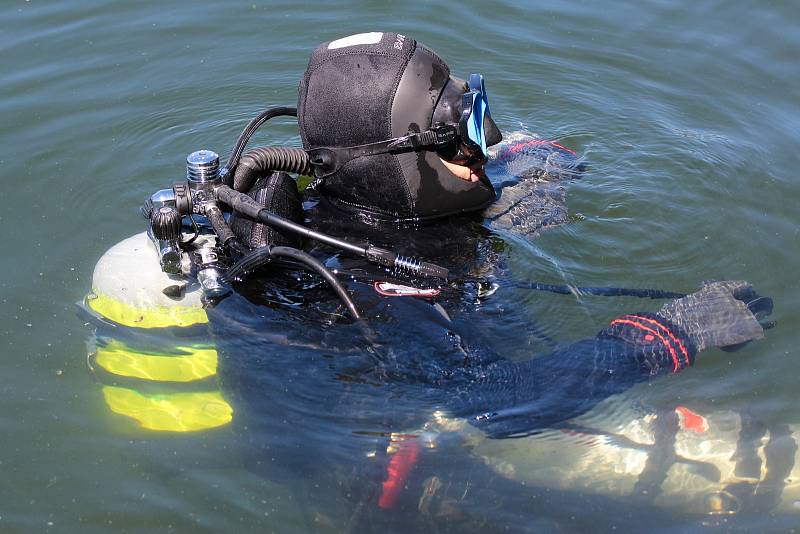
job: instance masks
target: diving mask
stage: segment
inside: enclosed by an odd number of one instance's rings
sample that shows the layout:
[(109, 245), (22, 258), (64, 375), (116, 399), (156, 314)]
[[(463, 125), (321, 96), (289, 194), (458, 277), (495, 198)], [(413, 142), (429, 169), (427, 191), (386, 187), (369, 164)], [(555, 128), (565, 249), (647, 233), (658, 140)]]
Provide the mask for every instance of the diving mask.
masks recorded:
[(456, 125), (459, 141), (445, 150), (438, 151), (443, 159), (461, 165), (469, 166), (482, 165), (488, 159), (488, 147), (499, 143), (502, 139), (502, 135), (491, 117), (485, 85), (484, 78), (481, 74), (471, 74), (467, 82), (451, 77), (444, 89), (441, 98), (434, 111), (432, 122), (434, 125), (451, 123)]

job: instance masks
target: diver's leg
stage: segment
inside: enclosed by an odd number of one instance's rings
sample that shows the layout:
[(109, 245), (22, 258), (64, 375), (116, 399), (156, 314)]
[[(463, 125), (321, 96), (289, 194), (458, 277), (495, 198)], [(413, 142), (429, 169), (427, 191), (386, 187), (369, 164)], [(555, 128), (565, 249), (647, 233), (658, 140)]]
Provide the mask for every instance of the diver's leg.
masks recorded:
[(655, 443), (648, 456), (647, 462), (634, 487), (633, 492), (634, 496), (648, 502), (652, 502), (662, 492), (662, 484), (666, 480), (668, 472), (676, 460), (675, 445), (679, 427), (679, 416), (675, 410), (669, 410), (658, 413), (654, 428), (654, 439)]

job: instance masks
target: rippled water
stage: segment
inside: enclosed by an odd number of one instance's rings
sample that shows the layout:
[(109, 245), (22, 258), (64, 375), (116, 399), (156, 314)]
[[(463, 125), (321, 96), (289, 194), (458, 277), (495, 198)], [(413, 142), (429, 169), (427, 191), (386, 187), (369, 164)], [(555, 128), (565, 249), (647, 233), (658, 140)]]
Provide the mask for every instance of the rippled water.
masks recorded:
[[(94, 263), (112, 245), (145, 227), (137, 210), (144, 196), (181, 178), (184, 154), (203, 146), (225, 154), (247, 119), (269, 105), (292, 104), (311, 49), (320, 42), (356, 32), (383, 29), (409, 34), (440, 52), (455, 73), (484, 72), (496, 120), (504, 131), (525, 131), (556, 139), (579, 152), (591, 165), (586, 177), (568, 186), (568, 206), (576, 221), (529, 240), (504, 237), (515, 276), (548, 282), (691, 290), (706, 279), (746, 279), (775, 300), (776, 329), (738, 353), (704, 352), (693, 369), (608, 400), (585, 417), (585, 424), (635, 437), (632, 420), (683, 405), (732, 431), (743, 413), (770, 429), (798, 428), (796, 340), (798, 306), (798, 164), (800, 9), (790, 0), (747, 5), (731, 1), (496, 3), (426, 2), (389, 6), (379, 2), (228, 3), (224, 2), (51, 3), (6, 1), (0, 9), (0, 65), (3, 71), (0, 134), (6, 191), (0, 213), (7, 248), (2, 257), (3, 393), (0, 528), (5, 531), (143, 530), (270, 531), (454, 530), (564, 531), (634, 529), (682, 530), (699, 526), (784, 531), (799, 524), (800, 500), (723, 516), (666, 507), (608, 488), (615, 476), (602, 473), (593, 454), (607, 441), (625, 451), (614, 438), (551, 432), (532, 438), (534, 459), (522, 440), (500, 443), (516, 450), (497, 450), (474, 434), (454, 438), (422, 452), (396, 508), (380, 511), (364, 488), (379, 485), (386, 466), (366, 459), (362, 472), (341, 472), (351, 451), (343, 440), (358, 424), (334, 419), (314, 428), (315, 413), (302, 411), (325, 398), (319, 392), (269, 403), (251, 418), (276, 434), (248, 434), (246, 419), (214, 431), (182, 435), (149, 432), (108, 411), (97, 378), (87, 371), (87, 342), (92, 332), (73, 306), (89, 291)], [(625, 299), (559, 296), (523, 291), (506, 293), (503, 302), (517, 308), (514, 322), (478, 325), (495, 338), (519, 339), (530, 324), (562, 345), (592, 335), (617, 314), (653, 304)], [(584, 438), (585, 480), (570, 479), (542, 454), (566, 450)], [(298, 143), (297, 129), (286, 121), (259, 134), (258, 143)], [(506, 341), (505, 352), (518, 359), (548, 348), (547, 343), (523, 345)], [(281, 436), (283, 416), (278, 407), (300, 412), (291, 435)], [(286, 360), (272, 368), (268, 384), (294, 369)], [(314, 351), (286, 350), (314, 369)], [(266, 443), (294, 458), (275, 463)], [(426, 507), (425, 483), (434, 497)]]

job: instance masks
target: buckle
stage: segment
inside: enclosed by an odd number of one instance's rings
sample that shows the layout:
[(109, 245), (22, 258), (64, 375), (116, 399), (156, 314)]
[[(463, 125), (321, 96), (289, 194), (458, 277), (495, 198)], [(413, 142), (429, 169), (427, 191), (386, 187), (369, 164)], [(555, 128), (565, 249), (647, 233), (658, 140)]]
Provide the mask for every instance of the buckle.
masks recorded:
[(435, 140), (434, 145), (437, 147), (443, 147), (457, 141), (458, 139), (458, 131), (456, 125), (442, 124), (436, 124), (429, 131), (435, 135)]
[(416, 150), (421, 148), (432, 147), (440, 148), (448, 145), (454, 142), (458, 138), (457, 129), (454, 125), (442, 124), (437, 124), (430, 129), (423, 132), (408, 135), (404, 136), (389, 144), (387, 148), (389, 151), (410, 150)]

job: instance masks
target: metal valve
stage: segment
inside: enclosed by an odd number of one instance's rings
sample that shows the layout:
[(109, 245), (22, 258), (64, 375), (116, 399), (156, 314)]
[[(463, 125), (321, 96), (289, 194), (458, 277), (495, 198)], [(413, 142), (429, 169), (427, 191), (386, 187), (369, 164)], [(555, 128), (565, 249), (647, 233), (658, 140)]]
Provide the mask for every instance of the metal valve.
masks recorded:
[(170, 206), (162, 206), (152, 210), (150, 221), (153, 234), (158, 240), (170, 241), (179, 239), (181, 232), (181, 216), (175, 208)]

